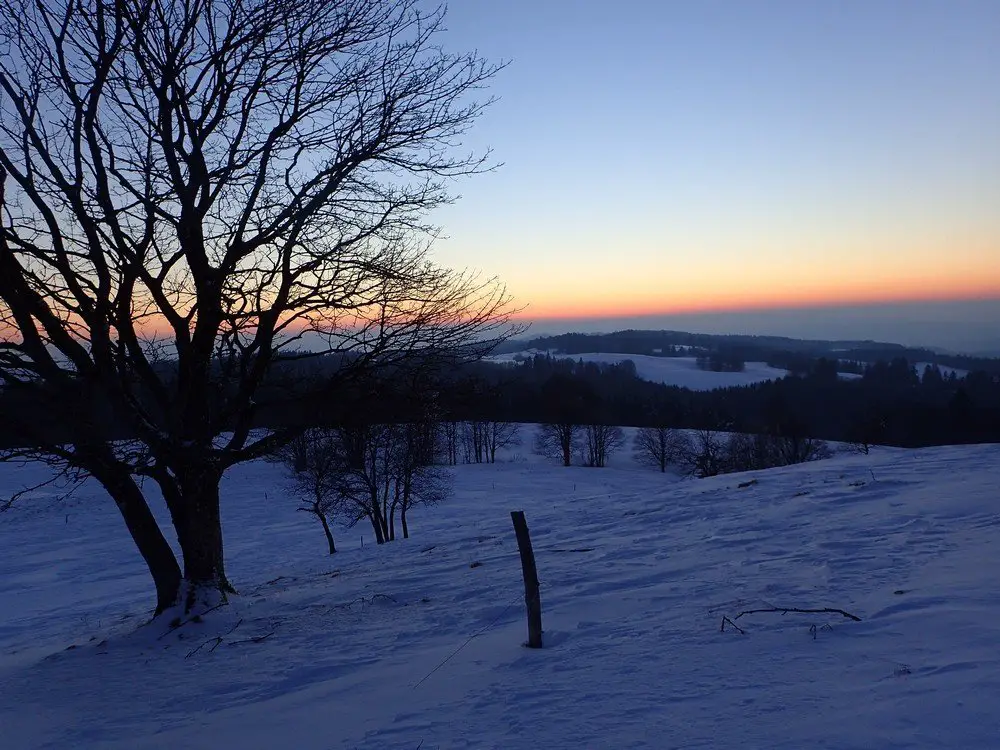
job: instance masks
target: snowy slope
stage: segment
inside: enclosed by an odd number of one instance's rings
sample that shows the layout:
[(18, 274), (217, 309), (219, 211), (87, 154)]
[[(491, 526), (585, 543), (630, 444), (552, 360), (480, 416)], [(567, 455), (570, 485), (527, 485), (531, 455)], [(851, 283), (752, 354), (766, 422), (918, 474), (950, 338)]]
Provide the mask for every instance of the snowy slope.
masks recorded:
[[(788, 374), (785, 370), (774, 368), (760, 362), (747, 362), (743, 372), (719, 372), (705, 371), (698, 368), (694, 357), (662, 357), (643, 355), (599, 353), (587, 353), (575, 355), (554, 355), (560, 358), (607, 364), (616, 364), (625, 360), (633, 360), (639, 377), (646, 380), (697, 390), (710, 390), (724, 387), (748, 385), (759, 382), (781, 378)], [(513, 362), (519, 354), (505, 354), (490, 358), (494, 362)]]
[[(224, 506), (230, 571), (242, 594), (229, 606), (167, 635), (160, 624), (138, 628), (152, 599), (145, 573), (109, 503), (88, 487), (63, 504), (33, 503), (0, 518), (0, 747), (7, 748), (449, 748), (896, 748), (995, 747), (1000, 733), (1000, 657), (996, 649), (1000, 594), (999, 445), (913, 450), (887, 449), (779, 470), (684, 481), (633, 466), (625, 456), (604, 470), (548, 466), (534, 460), (456, 469), (456, 496), (448, 505), (414, 512), (413, 539), (376, 548), (354, 531), (339, 533), (342, 551), (330, 559), (319, 531), (283, 497), (276, 467), (261, 463), (240, 467), (225, 478)], [(546, 649), (526, 650), (518, 558), (508, 513), (524, 508), (533, 536), (542, 586)], [(752, 614), (735, 620), (747, 633), (720, 632), (721, 617), (770, 606), (842, 608), (863, 618), (859, 624), (834, 614)], [(40, 469), (0, 465), (0, 489), (30, 480)]]

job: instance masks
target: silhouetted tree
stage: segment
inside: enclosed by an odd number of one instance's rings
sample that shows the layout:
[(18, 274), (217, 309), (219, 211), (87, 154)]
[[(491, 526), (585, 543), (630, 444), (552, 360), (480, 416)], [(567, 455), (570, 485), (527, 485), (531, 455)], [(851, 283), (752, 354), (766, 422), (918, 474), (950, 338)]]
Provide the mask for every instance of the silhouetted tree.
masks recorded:
[(584, 451), (584, 461), (588, 467), (603, 468), (606, 464), (609, 457), (625, 443), (624, 431), (619, 427), (615, 426), (598, 424), (589, 424), (583, 429)]
[(711, 429), (699, 429), (689, 435), (687, 445), (683, 446), (680, 458), (680, 464), (684, 472), (702, 478), (713, 476), (726, 472), (728, 467), (727, 460), (727, 435)]
[(489, 421), (484, 423), (483, 438), (484, 456), (489, 463), (495, 463), (497, 451), (520, 444), (520, 430), (518, 424), (509, 422)]
[(462, 423), (455, 421), (446, 421), (441, 423), (440, 428), (442, 434), (443, 452), (446, 464), (454, 466), (458, 463), (459, 449), (461, 444), (462, 430)]
[(298, 510), (312, 515), (321, 523), (331, 556), (336, 552), (335, 542), (329, 523), (330, 518), (337, 512), (341, 498), (338, 493), (338, 478), (341, 464), (335, 432), (329, 429), (315, 428), (302, 433), (285, 446), (277, 455), (284, 465), (289, 493), (299, 502)]
[(473, 420), (462, 424), (462, 442), (464, 450), (464, 463), (483, 463), (485, 459), (485, 449), (487, 421)]
[(546, 423), (538, 426), (535, 442), (535, 453), (541, 456), (561, 461), (563, 466), (568, 467), (572, 465), (572, 457), (579, 438), (579, 434), (583, 429), (581, 425), (568, 422)]
[(637, 431), (634, 440), (633, 447), (636, 460), (640, 463), (658, 468), (661, 472), (665, 472), (668, 465), (678, 462), (683, 454), (688, 442), (686, 436), (681, 432), (673, 428), (665, 427), (644, 427)]
[(395, 515), (399, 512), (404, 539), (409, 536), (408, 511), (416, 504), (436, 504), (450, 495), (450, 481), (441, 468), (434, 465), (434, 426), (430, 423), (413, 422), (397, 424), (355, 424), (335, 429), (336, 476), (333, 481), (338, 506), (351, 526), (367, 518), (371, 525), (378, 544), (395, 540)]
[[(415, 505), (435, 505), (447, 499), (451, 493), (450, 476), (435, 465), (435, 458), (438, 452), (437, 431), (434, 424), (428, 421), (406, 423), (393, 426), (394, 436), (398, 443), (396, 463), (393, 467), (394, 503), (399, 512), (403, 538), (409, 538), (408, 512)], [(389, 522), (389, 539), (395, 539), (394, 514), (390, 511)]]
[[(428, 366), (479, 357), (506, 335), (510, 307), (502, 286), (429, 264), (427, 213), (448, 201), (447, 180), (489, 167), (482, 158), (455, 149), (485, 105), (474, 97), (497, 70), (474, 54), (449, 54), (439, 45), (444, 10), (425, 10), (419, 0), (204, 0), (182, 4), (169, 0), (2, 0), (0, 9), (0, 384), (24, 400), (53, 389), (80, 388), (101, 396), (66, 414), (55, 412), (61, 439), (22, 423), (22, 435), (45, 454), (93, 476), (112, 496), (155, 582), (158, 613), (179, 600), (218, 599), (233, 591), (225, 572), (219, 493), (220, 478), (231, 465), (267, 454), (294, 437), (301, 425), (255, 433), (258, 417), (288, 411), (288, 392), (262, 387), (281, 362), (330, 354), (339, 364), (313, 383), (313, 397), (359, 383), (401, 361)], [(136, 476), (154, 479), (168, 506), (183, 561), (183, 574), (149, 507)], [(137, 443), (126, 451), (113, 441), (124, 433)]]

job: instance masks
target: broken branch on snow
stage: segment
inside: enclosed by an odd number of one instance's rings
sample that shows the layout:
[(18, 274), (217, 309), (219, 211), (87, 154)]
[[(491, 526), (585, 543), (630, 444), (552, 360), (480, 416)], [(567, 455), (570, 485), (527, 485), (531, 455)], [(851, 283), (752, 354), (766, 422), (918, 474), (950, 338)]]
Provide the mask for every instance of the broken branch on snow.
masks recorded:
[(805, 608), (783, 607), (771, 607), (741, 611), (732, 619), (738, 619), (745, 615), (760, 613), (779, 613), (783, 615), (789, 613), (825, 614), (829, 613), (834, 614), (839, 614), (853, 621), (860, 622), (861, 618), (842, 609), (836, 608)]

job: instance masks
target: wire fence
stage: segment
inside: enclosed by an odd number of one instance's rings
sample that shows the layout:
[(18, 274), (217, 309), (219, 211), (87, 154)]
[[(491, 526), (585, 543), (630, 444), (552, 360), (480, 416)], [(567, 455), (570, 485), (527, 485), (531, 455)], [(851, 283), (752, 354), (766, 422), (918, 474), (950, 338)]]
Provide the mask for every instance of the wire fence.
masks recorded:
[(523, 601), (524, 596), (523, 592), (517, 594), (508, 602), (497, 616), (490, 622), (472, 634), (452, 652), (416, 683), (412, 687), (415, 689), (448, 663), (452, 659), (457, 655), (473, 640), (489, 631), (499, 624), (512, 607), (519, 601)]

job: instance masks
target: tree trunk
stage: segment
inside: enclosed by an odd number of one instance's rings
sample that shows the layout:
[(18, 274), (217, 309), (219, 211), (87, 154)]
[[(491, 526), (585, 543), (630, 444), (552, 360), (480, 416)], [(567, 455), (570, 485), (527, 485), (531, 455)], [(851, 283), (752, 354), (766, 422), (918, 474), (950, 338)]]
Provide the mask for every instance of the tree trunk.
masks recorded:
[(407, 521), (406, 514), (406, 504), (401, 507), (400, 515), (401, 525), (404, 540), (409, 538)]
[(327, 520), (324, 513), (319, 510), (316, 514), (321, 522), (329, 547), (329, 554), (334, 555), (336, 551), (334, 539)]
[(145, 562), (153, 579), (157, 597), (155, 612), (156, 616), (177, 603), (180, 594), (181, 580), (181, 571), (174, 553), (159, 527), (141, 491), (130, 474), (121, 469), (111, 468), (103, 464), (99, 466), (87, 466), (88, 470), (103, 486), (115, 502), (132, 538)]
[(198, 599), (204, 599), (205, 603), (218, 600), (219, 595), (224, 601), (228, 593), (236, 593), (225, 574), (223, 543), (219, 497), (220, 471), (209, 467), (196, 467), (178, 472), (179, 506), (175, 515), (175, 523), (184, 561), (184, 580), (187, 586), (186, 606), (189, 610)]
[(394, 497), (388, 511), (388, 517), (389, 529), (388, 538), (390, 541), (394, 541), (396, 537), (395, 532), (395, 517), (397, 508), (399, 504), (400, 489), (399, 484), (399, 480), (396, 480), (394, 488)]
[(82, 466), (100, 483), (115, 502), (135, 545), (146, 564), (156, 589), (156, 608), (154, 613), (158, 614), (177, 603), (181, 587), (181, 569), (142, 492), (129, 472), (116, 463), (110, 448), (106, 445), (98, 446), (78, 446), (76, 452)]
[(377, 512), (374, 512), (369, 515), (373, 528), (377, 544), (383, 544), (385, 540), (381, 525), (377, 516)]

